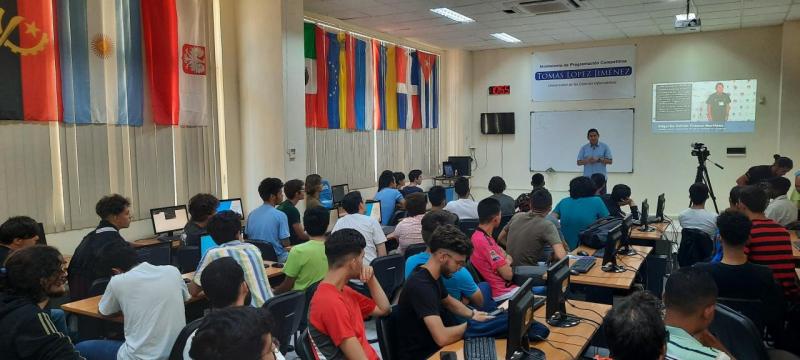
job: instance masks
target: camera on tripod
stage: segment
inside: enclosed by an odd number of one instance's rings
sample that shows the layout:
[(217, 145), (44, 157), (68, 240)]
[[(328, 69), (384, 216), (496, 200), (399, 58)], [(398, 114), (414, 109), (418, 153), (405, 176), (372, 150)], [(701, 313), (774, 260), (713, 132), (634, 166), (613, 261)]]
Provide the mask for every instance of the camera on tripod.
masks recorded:
[(693, 156), (699, 157), (704, 159), (710, 156), (710, 152), (705, 144), (701, 143), (692, 143), (691, 145), (692, 149), (691, 154)]

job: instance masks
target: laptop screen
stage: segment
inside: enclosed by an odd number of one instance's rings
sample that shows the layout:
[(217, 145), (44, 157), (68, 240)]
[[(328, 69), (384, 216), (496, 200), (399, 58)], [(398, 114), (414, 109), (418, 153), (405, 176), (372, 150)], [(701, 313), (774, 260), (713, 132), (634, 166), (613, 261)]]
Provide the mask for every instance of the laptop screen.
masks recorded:
[(373, 218), (380, 223), (381, 223), (381, 203), (378, 201), (368, 201), (365, 205), (365, 215), (369, 216)]
[(204, 258), (209, 249), (210, 249), (217, 246), (217, 245), (214, 241), (210, 235), (204, 235), (201, 237), (200, 248), (201, 259)]

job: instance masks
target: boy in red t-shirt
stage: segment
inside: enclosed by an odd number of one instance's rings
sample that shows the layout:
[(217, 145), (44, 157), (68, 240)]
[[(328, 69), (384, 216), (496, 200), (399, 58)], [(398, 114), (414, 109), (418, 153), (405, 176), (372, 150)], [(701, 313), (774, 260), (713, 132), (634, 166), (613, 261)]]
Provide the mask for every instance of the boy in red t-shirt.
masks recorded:
[[(328, 262), (329, 270), (319, 285), (310, 303), (309, 316), (309, 330), (316, 347), (327, 359), (379, 359), (377, 354), (367, 341), (363, 319), (368, 316), (384, 316), (390, 313), (391, 307), (386, 295), (375, 277), (371, 266), (363, 265), (364, 250), (366, 243), (363, 235), (353, 229), (342, 229), (331, 234), (325, 244), (325, 251)], [(347, 286), (348, 280), (359, 279), (368, 286), (372, 299), (364, 296)]]
[(503, 301), (513, 296), (519, 287), (512, 282), (513, 272), (511, 267), (512, 259), (497, 243), (495, 239), (490, 235), (499, 224), (501, 219), (501, 209), (500, 204), (495, 198), (486, 198), (478, 203), (479, 226), (472, 235), (471, 240), (474, 249), (469, 261), (491, 287), (493, 301), (499, 302)]

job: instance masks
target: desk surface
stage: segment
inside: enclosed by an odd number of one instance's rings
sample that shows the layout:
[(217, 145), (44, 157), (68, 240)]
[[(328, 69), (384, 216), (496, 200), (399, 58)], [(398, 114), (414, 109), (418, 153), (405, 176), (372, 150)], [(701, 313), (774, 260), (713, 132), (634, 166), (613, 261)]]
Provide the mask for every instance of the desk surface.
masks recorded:
[(800, 249), (799, 249), (795, 246), (795, 242), (799, 241), (798, 240), (798, 235), (796, 230), (787, 230), (789, 231), (792, 244), (792, 250), (794, 259), (799, 260), (800, 260)]
[(630, 237), (633, 239), (648, 240), (660, 240), (663, 234), (666, 230), (669, 224), (665, 222), (650, 224), (656, 231), (645, 232), (640, 230), (640, 226), (635, 226), (631, 233)]
[[(534, 312), (535, 319), (548, 327), (551, 331), (547, 342), (539, 342), (531, 345), (544, 352), (548, 360), (569, 360), (577, 358), (581, 355), (597, 330), (597, 324), (586, 321), (572, 328), (553, 328), (544, 321), (546, 306), (542, 306)], [(602, 324), (603, 318), (599, 314), (605, 315), (610, 309), (610, 305), (591, 303), (579, 301), (571, 301), (566, 304), (567, 312), (573, 315), (590, 319)], [(463, 360), (463, 340), (440, 349), (440, 351), (451, 351), (456, 352), (458, 360)], [(506, 339), (497, 339), (496, 344), (497, 359), (506, 359)], [(428, 360), (438, 360), (440, 354), (436, 353)], [(553, 345), (566, 350), (569, 354), (557, 349)]]
[[(652, 251), (653, 247), (647, 246), (639, 246), (635, 245), (631, 247), (637, 251), (639, 255), (629, 256), (617, 256), (617, 264), (630, 268), (637, 269), (634, 271), (628, 270), (622, 273), (606, 272), (602, 271), (602, 258), (595, 258), (595, 265), (586, 274), (574, 275), (570, 275), (570, 283), (593, 286), (623, 289), (629, 289), (636, 277), (636, 273), (639, 269), (644, 261), (647, 255)], [(581, 245), (570, 254), (575, 255), (582, 250), (592, 255), (596, 250)], [(570, 259), (570, 266), (577, 260)]]
[[(164, 243), (156, 238), (148, 238), (146, 239), (142, 239), (131, 242), (131, 246), (135, 248), (136, 248), (148, 246)], [(172, 243), (172, 248), (176, 248), (180, 246), (182, 241), (178, 240), (173, 240)]]
[[(105, 319), (116, 322), (123, 322), (123, 315), (119, 315), (108, 317), (101, 315), (99, 311), (99, 304), (101, 296), (96, 296), (77, 301), (64, 304), (61, 307), (64, 311), (96, 318)], [(271, 278), (282, 274), (282, 268), (277, 268), (269, 266), (274, 262), (265, 261), (266, 269), (268, 277)], [(199, 296), (190, 298), (186, 303), (191, 303), (199, 300), (205, 298), (205, 295), (201, 293)], [(191, 280), (194, 276), (195, 272), (183, 273), (182, 278)]]

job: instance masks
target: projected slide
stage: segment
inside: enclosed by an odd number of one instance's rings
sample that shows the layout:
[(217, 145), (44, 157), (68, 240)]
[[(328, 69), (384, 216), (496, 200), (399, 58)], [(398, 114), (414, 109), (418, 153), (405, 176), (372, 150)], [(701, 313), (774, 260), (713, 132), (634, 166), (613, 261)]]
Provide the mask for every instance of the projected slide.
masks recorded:
[(652, 129), (653, 133), (670, 133), (753, 132), (755, 127), (757, 79), (749, 80), (734, 80), (668, 83), (653, 84)]

